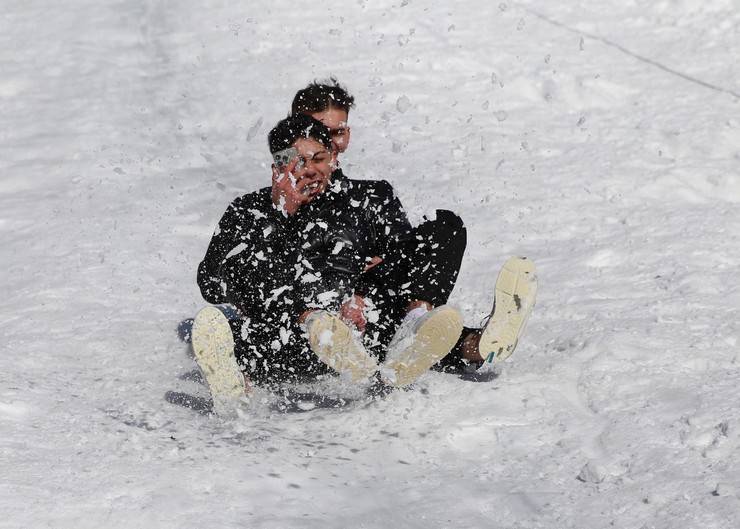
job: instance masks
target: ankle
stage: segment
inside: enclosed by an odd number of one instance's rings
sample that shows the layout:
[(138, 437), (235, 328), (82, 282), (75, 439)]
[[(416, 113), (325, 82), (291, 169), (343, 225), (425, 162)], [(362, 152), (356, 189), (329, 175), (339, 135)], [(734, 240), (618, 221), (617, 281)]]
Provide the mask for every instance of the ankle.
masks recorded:
[(481, 356), (479, 349), (479, 345), (481, 334), (479, 331), (471, 331), (463, 340), (461, 350), (461, 354), (464, 359), (471, 362), (479, 362), (486, 359)]
[(429, 312), (428, 308), (424, 306), (419, 306), (412, 309), (407, 312), (405, 318), (407, 320), (415, 320), (423, 316)]
[(407, 305), (406, 309), (407, 313), (409, 313), (415, 310), (420, 308), (424, 308), (426, 312), (430, 311), (434, 308), (432, 304), (426, 301), (420, 300), (413, 300)]

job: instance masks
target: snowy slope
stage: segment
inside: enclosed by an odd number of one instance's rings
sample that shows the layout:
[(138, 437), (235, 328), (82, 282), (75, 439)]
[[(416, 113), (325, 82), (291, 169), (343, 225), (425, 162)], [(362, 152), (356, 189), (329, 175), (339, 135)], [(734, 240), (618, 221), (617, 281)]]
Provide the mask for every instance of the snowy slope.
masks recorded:
[[(733, 0), (490, 2), (355, 1), (342, 5), (290, 2), (5, 0), (0, 18), (0, 330), (3, 340), (0, 373), (0, 527), (266, 527), (730, 528), (740, 526), (740, 415), (739, 370), (740, 243), (740, 11)], [(441, 206), (459, 211), (468, 225), (469, 250), (453, 300), (473, 325), (489, 310), (496, 268), (511, 254), (529, 255), (539, 266), (541, 291), (525, 340), (493, 381), (475, 383), (433, 372), (423, 378), (416, 391), (395, 393), (385, 401), (295, 413), (275, 411), (275, 397), (262, 393), (237, 421), (224, 422), (165, 401), (167, 390), (204, 396), (203, 387), (186, 376), (195, 366), (173, 328), (203, 304), (193, 278), (216, 222), (232, 198), (269, 182), (266, 133), (286, 112), (295, 89), (333, 73), (354, 92), (353, 140), (343, 165), (353, 178), (388, 178), (415, 220)], [(352, 388), (330, 387), (328, 393), (352, 396)]]

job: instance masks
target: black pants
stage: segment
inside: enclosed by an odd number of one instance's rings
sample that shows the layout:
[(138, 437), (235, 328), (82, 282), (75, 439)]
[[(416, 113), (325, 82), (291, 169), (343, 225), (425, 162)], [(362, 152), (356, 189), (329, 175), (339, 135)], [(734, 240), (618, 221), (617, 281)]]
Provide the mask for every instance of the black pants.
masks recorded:
[[(409, 303), (416, 300), (428, 302), (436, 307), (446, 303), (454, 287), (458, 275), (466, 245), (466, 230), (460, 217), (447, 210), (437, 210), (435, 220), (426, 220), (413, 230), (412, 234), (400, 244), (388, 262), (384, 262), (373, 276), (372, 285), (366, 297), (373, 303), (377, 321), (368, 324), (365, 335), (365, 347), (382, 362), (385, 358), (386, 348), (404, 317)], [(281, 350), (284, 361), (267, 364), (258, 352), (260, 348), (249, 342), (260, 337), (243, 338), (241, 319), (230, 318), (235, 339), (237, 357), (252, 380), (257, 383), (297, 381), (313, 378), (332, 371), (312, 354), (305, 336)], [(462, 365), (459, 346), (440, 362), (441, 367), (456, 367)]]
[(437, 210), (435, 219), (422, 222), (402, 245), (397, 255), (396, 262), (386, 264), (385, 273), (368, 295), (375, 305), (379, 318), (377, 322), (368, 325), (366, 332), (366, 346), (380, 361), (384, 360), (387, 347), (404, 317), (409, 303), (416, 301), (425, 301), (436, 307), (446, 304), (453, 289), (458, 275), (467, 241), (466, 230), (460, 217), (447, 210)]

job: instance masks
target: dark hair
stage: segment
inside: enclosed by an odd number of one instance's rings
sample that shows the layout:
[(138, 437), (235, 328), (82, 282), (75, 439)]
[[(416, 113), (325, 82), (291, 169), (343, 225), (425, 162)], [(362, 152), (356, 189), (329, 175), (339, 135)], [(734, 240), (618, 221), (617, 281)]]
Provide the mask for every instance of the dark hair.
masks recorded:
[(330, 132), (322, 123), (307, 115), (299, 114), (294, 116), (290, 116), (278, 122), (276, 126), (268, 133), (268, 141), (270, 152), (274, 153), (292, 146), (298, 138), (311, 138), (317, 141), (323, 145), (330, 151), (332, 147)]
[(350, 109), (354, 106), (354, 97), (350, 95), (344, 87), (340, 85), (336, 78), (333, 77), (321, 83), (315, 81), (297, 92), (293, 100), (291, 109), (292, 115), (303, 114), (310, 114), (323, 111), (330, 107), (341, 109), (348, 113)]

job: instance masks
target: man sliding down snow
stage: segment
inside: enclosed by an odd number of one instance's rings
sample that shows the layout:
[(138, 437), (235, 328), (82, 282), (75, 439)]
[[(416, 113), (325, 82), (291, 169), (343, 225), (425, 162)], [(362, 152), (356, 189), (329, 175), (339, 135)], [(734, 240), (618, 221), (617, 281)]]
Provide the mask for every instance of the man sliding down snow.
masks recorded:
[(347, 114), (353, 100), (336, 84), (308, 86), (303, 108), (294, 108), (294, 115), (280, 122), (267, 137), (273, 158), (272, 186), (234, 200), (221, 220), (198, 271), (198, 282), (205, 300), (215, 304), (228, 303), (236, 307), (239, 317), (229, 321), (220, 307), (207, 307), (197, 314), (193, 330), (193, 344), (197, 360), (204, 373), (217, 408), (245, 394), (248, 381), (260, 384), (302, 380), (336, 372), (359, 382), (377, 375), (384, 383), (398, 387), (408, 385), (434, 364), (452, 368), (510, 356), (534, 302), (536, 281), (533, 264), (523, 259), (509, 259), (496, 285), (496, 308), (483, 329), (464, 329), (458, 312), (445, 304), (455, 283), (465, 245), (465, 231), (460, 218), (449, 212), (437, 211), (437, 218), (412, 229), (388, 182), (349, 180), (336, 167), (336, 156), (342, 149), (336, 143), (337, 127), (328, 128), (307, 113), (327, 123), (338, 108), (341, 127), (348, 142)]

